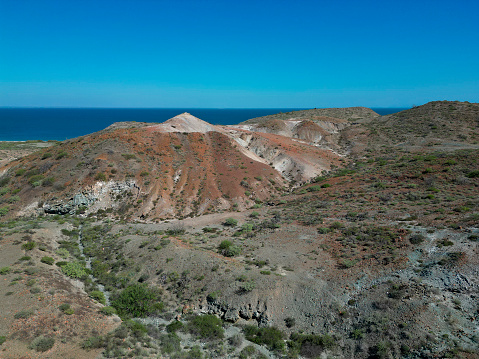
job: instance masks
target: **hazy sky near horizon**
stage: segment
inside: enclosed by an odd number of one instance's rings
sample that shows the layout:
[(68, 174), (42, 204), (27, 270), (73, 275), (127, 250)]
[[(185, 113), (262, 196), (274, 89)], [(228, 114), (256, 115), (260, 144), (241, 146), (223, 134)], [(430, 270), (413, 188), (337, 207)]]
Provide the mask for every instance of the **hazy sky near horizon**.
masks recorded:
[(435, 100), (454, 100), (479, 102), (479, 1), (409, 0), (374, 1), (268, 0), (217, 1), (209, 0), (82, 0), (0, 0), (0, 106), (19, 107), (108, 107), (299, 108), (359, 106), (378, 107), (407, 107)]

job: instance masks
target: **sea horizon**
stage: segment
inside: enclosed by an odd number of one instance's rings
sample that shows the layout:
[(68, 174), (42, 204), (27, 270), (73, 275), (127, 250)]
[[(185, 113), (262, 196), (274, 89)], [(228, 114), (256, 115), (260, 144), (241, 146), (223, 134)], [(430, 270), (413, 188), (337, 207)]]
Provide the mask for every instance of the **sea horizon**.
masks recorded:
[[(200, 119), (215, 125), (234, 125), (252, 118), (286, 112), (312, 109), (310, 108), (117, 108), (97, 107), (85, 108), (63, 107), (0, 107), (0, 141), (56, 140), (60, 141), (85, 135), (99, 131), (116, 122), (134, 121), (150, 123), (161, 123), (179, 114), (187, 112)], [(398, 112), (409, 108), (400, 108), (376, 107), (371, 109), (381, 115), (385, 115)]]

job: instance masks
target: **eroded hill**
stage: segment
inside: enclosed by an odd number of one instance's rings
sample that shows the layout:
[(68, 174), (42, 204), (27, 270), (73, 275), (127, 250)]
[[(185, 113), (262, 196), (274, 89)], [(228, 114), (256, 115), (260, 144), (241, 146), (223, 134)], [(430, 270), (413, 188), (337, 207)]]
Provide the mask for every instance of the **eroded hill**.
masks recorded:
[(163, 218), (195, 216), (222, 210), (241, 210), (251, 207), (255, 202), (278, 196), (296, 183), (304, 182), (339, 163), (339, 156), (329, 151), (287, 137), (250, 131), (213, 126), (188, 114), (182, 114), (162, 124), (120, 123), (94, 134), (70, 140), (10, 163), (2, 169), (3, 180), (9, 189), (4, 195), (11, 211), (19, 210), (21, 214), (34, 212), (39, 207), (44, 207), (48, 213), (73, 213), (77, 211), (105, 211), (123, 218), (146, 218), (159, 220)]

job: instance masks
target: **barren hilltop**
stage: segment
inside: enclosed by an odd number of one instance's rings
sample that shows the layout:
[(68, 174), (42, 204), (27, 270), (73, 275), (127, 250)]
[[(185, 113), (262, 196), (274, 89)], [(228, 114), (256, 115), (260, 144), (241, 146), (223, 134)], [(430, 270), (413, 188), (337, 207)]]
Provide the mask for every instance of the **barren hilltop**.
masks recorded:
[(17, 154), (4, 148), (9, 157), (0, 168), (0, 274), (4, 284), (0, 289), (0, 353), (2, 358), (119, 358), (128, 357), (165, 358), (479, 358), (479, 199), (479, 104), (439, 100), (385, 117), (363, 107), (298, 111), (252, 119), (234, 126), (214, 126), (185, 112), (161, 124), (128, 122), (116, 123), (102, 131), (42, 148), (20, 147)]

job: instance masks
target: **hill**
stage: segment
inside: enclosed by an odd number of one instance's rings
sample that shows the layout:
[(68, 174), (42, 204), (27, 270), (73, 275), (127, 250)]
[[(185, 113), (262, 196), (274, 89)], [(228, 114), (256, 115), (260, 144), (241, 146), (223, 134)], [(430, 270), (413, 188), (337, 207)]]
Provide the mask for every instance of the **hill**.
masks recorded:
[[(213, 126), (184, 113), (162, 124), (116, 123), (103, 131), (42, 149), (3, 166), (0, 181), (0, 253), (2, 286), (0, 293), (0, 338), (3, 357), (80, 358), (113, 357), (320, 358), (479, 358), (479, 268), (479, 150), (475, 141), (477, 103), (435, 102), (393, 115), (357, 119), (325, 117), (321, 120), (284, 118), (230, 126)], [(453, 130), (432, 132), (425, 114), (439, 126)], [(435, 143), (423, 142), (424, 134)]]
[(320, 120), (322, 117), (326, 117), (350, 121), (370, 120), (380, 116), (379, 114), (368, 108), (364, 107), (349, 107), (347, 108), (333, 108), (317, 109), (294, 111), (261, 117), (251, 119), (239, 124), (255, 124), (265, 122), (271, 120), (289, 120), (293, 119), (302, 120), (310, 120), (314, 121), (316, 119)]
[(188, 114), (182, 114), (161, 124), (119, 123), (97, 133), (64, 142), (9, 163), (2, 171), (5, 187), (4, 201), (10, 204), (8, 208), (13, 214), (17, 209), (23, 214), (35, 212), (37, 207), (44, 207), (48, 213), (104, 212), (113, 213), (120, 218), (147, 218), (159, 220), (163, 218), (194, 216), (229, 209), (241, 210), (272, 197), (278, 196), (291, 186), (308, 180), (339, 162), (337, 155), (302, 142), (296, 142), (287, 137), (213, 126)]
[(374, 121), (369, 123), (372, 137), (371, 144), (380, 145), (393, 145), (397, 147), (416, 148), (430, 147), (453, 148), (477, 147), (479, 139), (479, 104), (453, 101), (436, 101), (394, 114), (383, 116)]

